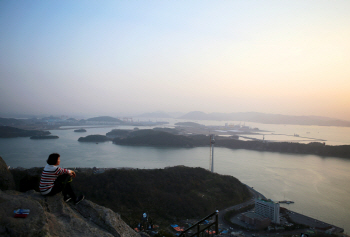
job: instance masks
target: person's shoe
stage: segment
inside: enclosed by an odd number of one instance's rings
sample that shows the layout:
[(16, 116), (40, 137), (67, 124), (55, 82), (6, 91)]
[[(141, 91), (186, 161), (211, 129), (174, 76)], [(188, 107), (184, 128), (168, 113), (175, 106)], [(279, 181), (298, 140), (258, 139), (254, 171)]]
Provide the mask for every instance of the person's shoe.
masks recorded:
[(75, 204), (77, 204), (83, 200), (84, 200), (85, 196), (84, 195), (80, 195), (75, 201)]
[(64, 201), (67, 202), (69, 202), (71, 199), (71, 197), (64, 197)]

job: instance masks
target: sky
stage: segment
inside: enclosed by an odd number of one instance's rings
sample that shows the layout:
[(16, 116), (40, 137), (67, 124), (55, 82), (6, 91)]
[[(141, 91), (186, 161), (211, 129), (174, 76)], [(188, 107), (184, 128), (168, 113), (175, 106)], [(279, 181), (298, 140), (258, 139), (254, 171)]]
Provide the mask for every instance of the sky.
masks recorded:
[(70, 1), (35, 1), (0, 1), (0, 114), (5, 115), (17, 114), (76, 115), (106, 115), (113, 116), (138, 114), (157, 111), (186, 113), (191, 111), (216, 112), (259, 112), (276, 114), (331, 117), (350, 121), (350, 0), (222, 0), (162, 1), (158, 0), (140, 1)]

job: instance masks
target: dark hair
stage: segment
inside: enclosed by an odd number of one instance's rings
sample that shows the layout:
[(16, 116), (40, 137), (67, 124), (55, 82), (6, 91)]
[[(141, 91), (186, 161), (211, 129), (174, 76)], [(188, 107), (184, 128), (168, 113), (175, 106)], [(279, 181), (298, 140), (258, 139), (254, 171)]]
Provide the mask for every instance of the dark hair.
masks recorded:
[(47, 163), (50, 165), (56, 165), (57, 163), (57, 161), (60, 156), (58, 153), (54, 153), (50, 154), (47, 160)]

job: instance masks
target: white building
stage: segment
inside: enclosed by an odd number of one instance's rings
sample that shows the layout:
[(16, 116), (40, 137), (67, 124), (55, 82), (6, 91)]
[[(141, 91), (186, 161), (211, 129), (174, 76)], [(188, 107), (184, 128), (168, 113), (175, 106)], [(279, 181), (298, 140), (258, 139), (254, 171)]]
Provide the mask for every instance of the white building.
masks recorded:
[(275, 202), (271, 200), (256, 199), (255, 202), (255, 213), (264, 217), (266, 217), (270, 219), (273, 222), (277, 224), (280, 224), (280, 220), (279, 215), (280, 211), (280, 207), (279, 203)]

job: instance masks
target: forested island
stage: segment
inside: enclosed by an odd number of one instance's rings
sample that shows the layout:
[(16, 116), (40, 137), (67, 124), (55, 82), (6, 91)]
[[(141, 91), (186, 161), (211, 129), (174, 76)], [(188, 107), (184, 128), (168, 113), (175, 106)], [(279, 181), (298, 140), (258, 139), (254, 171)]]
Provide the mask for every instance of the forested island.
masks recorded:
[(77, 140), (80, 142), (103, 142), (110, 141), (111, 139), (103, 135), (89, 135), (85, 137), (81, 137)]
[(32, 139), (37, 140), (44, 139), (58, 139), (59, 137), (58, 136), (50, 135), (45, 135), (41, 136), (33, 136), (29, 138)]
[[(121, 137), (117, 137), (113, 139), (113, 143), (123, 145), (135, 145), (152, 146), (156, 146), (179, 147), (194, 147), (192, 139), (186, 136), (180, 135), (175, 135), (175, 134), (158, 130), (153, 130), (148, 129), (144, 130), (140, 130), (131, 132), (126, 135), (128, 136)], [(108, 135), (111, 136), (111, 134)]]

